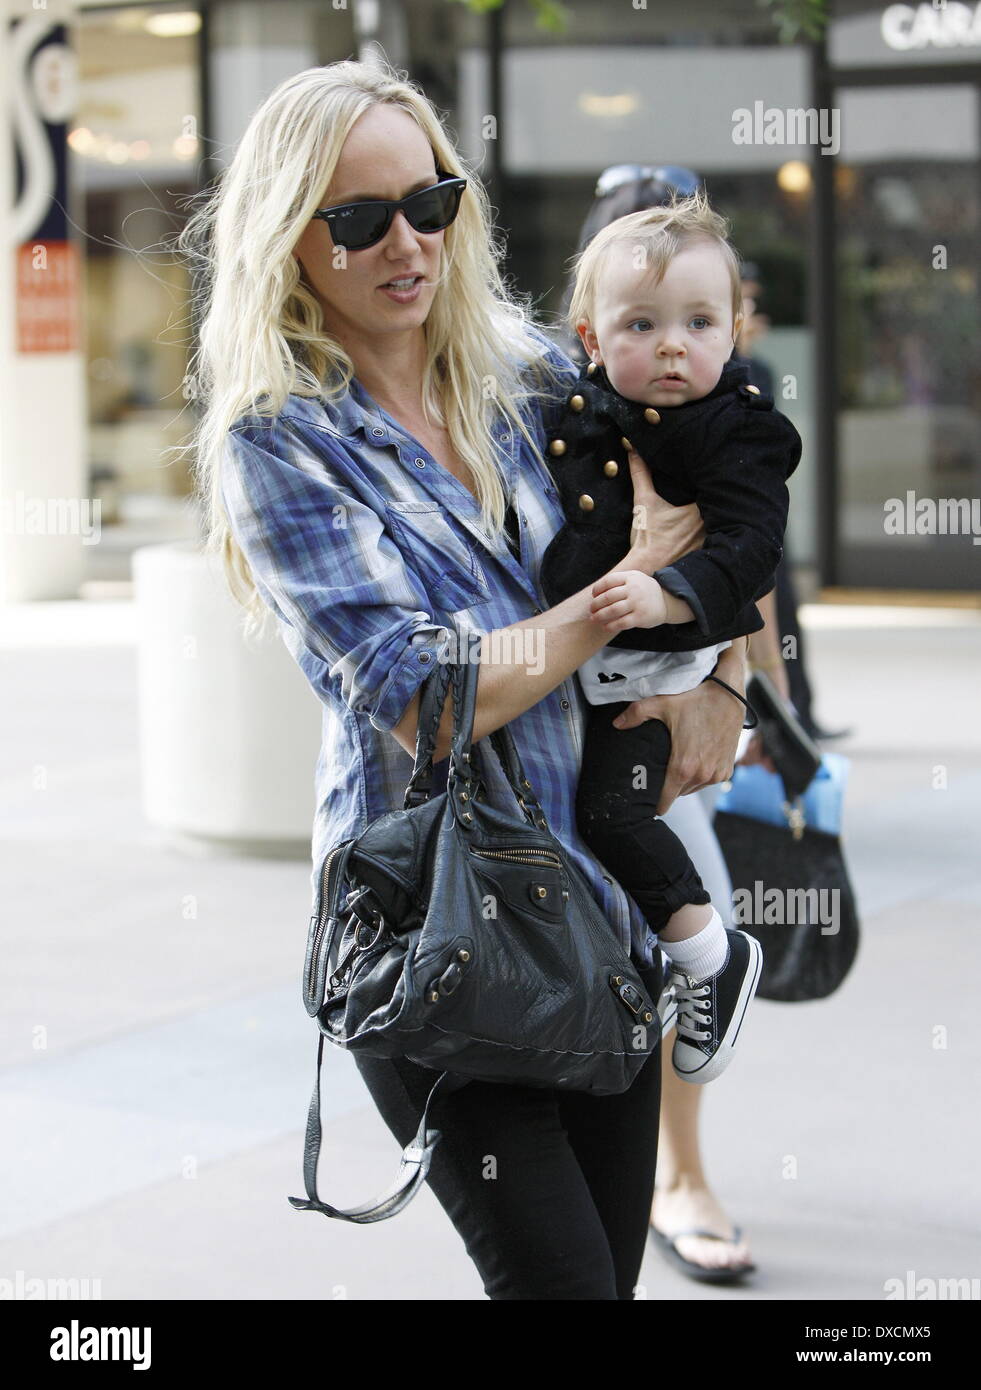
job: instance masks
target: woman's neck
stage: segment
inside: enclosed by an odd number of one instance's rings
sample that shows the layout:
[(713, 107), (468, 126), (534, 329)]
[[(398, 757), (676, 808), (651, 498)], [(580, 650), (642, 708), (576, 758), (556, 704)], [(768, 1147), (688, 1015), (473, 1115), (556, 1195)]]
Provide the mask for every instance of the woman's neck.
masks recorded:
[(383, 338), (346, 346), (354, 364), (357, 380), (372, 399), (391, 413), (398, 410), (416, 415), (421, 409), (423, 375), (426, 357), (426, 343), (423, 328), (411, 333), (387, 335)]

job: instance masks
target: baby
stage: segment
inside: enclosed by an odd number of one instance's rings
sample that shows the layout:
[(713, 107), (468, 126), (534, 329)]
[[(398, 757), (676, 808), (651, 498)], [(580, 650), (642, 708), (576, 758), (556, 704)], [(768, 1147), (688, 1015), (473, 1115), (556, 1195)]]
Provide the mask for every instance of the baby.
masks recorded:
[[(726, 238), (727, 224), (699, 193), (670, 205), (628, 215), (603, 228), (579, 256), (569, 316), (591, 359), (570, 396), (547, 451), (567, 520), (545, 553), (540, 580), (550, 606), (593, 583), (592, 613), (616, 637), (577, 672), (590, 707), (577, 800), (578, 827), (588, 846), (639, 904), (670, 961), (678, 1008), (672, 1063), (676, 1074), (691, 1082), (710, 1082), (726, 1068), (762, 969), (762, 947), (745, 932), (726, 930), (681, 842), (656, 814), (671, 747), (669, 728), (654, 718), (628, 730), (614, 724), (630, 702), (650, 695), (681, 693), (712, 676), (719, 654), (736, 638), (764, 626), (755, 601), (772, 589), (790, 502), (785, 482), (800, 460), (801, 440), (794, 426), (747, 380), (748, 368), (729, 361), (743, 318), (739, 257)], [(706, 531), (703, 546), (653, 574), (614, 569), (629, 547), (634, 503), (627, 448), (646, 459), (657, 493), (672, 504), (697, 503)]]

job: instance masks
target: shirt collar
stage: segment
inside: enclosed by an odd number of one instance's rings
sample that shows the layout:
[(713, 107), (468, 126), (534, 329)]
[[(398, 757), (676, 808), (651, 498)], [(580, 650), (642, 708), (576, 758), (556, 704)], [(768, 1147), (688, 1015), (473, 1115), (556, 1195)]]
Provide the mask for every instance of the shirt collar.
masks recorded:
[(330, 389), (340, 384), (342, 377), (338, 368), (327, 379), (323, 401), (334, 426), (340, 433), (350, 436), (360, 431), (376, 443), (383, 435), (388, 440), (390, 431), (377, 406), (371, 401), (358, 379), (353, 377), (348, 389), (339, 396), (330, 396)]

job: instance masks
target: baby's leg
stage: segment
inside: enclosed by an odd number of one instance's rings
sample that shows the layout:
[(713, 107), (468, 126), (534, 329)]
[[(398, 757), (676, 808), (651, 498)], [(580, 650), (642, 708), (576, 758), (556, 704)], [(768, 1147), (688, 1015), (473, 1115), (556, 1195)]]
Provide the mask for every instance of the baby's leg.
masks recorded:
[(614, 728), (611, 721), (628, 706), (621, 703), (590, 707), (577, 796), (577, 820), (585, 842), (640, 906), (671, 962), (677, 1012), (672, 1064), (676, 1073), (687, 1081), (702, 1084), (719, 1075), (728, 1066), (747, 1011), (757, 987), (762, 961), (760, 944), (744, 933), (726, 930), (680, 840), (656, 814), (670, 753), (670, 732), (662, 721), (651, 720), (626, 731)]
[(654, 719), (627, 730), (613, 728), (612, 720), (629, 705), (624, 702), (589, 707), (582, 766), (577, 791), (577, 823), (588, 846), (638, 904), (654, 931), (678, 941), (698, 933), (713, 917), (709, 897), (680, 839), (656, 813), (671, 749), (670, 733), (664, 723)]

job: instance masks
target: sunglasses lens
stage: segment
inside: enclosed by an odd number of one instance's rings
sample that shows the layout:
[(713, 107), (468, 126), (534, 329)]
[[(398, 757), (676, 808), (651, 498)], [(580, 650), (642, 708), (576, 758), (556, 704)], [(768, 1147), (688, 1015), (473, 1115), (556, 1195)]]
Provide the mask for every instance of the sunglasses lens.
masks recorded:
[(453, 221), (458, 210), (463, 187), (442, 184), (421, 191), (408, 200), (404, 210), (408, 219), (415, 230), (423, 232), (433, 232), (443, 229)]
[(330, 228), (335, 244), (350, 249), (363, 248), (380, 239), (387, 229), (390, 220), (388, 209), (364, 202), (341, 210), (331, 219)]

